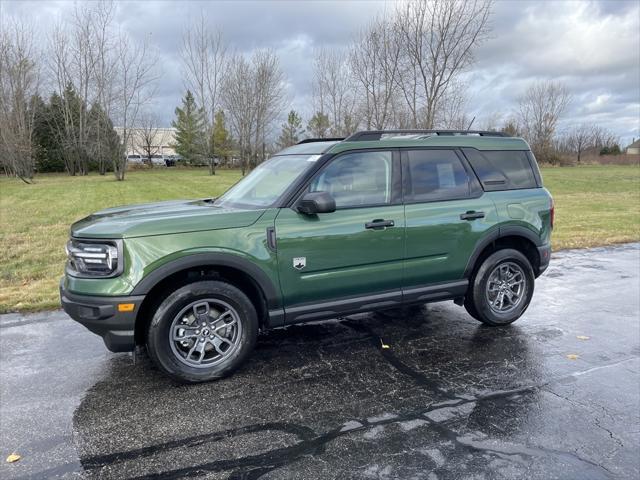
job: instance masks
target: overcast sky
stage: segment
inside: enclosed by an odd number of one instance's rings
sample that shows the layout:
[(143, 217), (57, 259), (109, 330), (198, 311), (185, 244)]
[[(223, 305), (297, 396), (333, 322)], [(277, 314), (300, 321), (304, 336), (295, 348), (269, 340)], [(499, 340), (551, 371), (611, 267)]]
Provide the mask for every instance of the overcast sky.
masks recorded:
[[(563, 127), (582, 122), (597, 122), (621, 136), (624, 145), (640, 135), (640, 0), (621, 1), (605, 0), (587, 2), (502, 0), (495, 2), (492, 19), (492, 38), (475, 50), (476, 62), (465, 75), (468, 90), (468, 110), (479, 119), (512, 112), (517, 104), (517, 99), (532, 82), (541, 78), (563, 81), (572, 92), (573, 100), (563, 122)], [(140, 40), (146, 36), (159, 53), (161, 76), (153, 109), (165, 125), (169, 125), (184, 89), (178, 52), (183, 30), (203, 11), (211, 24), (221, 27), (231, 48), (249, 53), (256, 48), (269, 47), (276, 50), (289, 83), (288, 90), (291, 106), (307, 118), (311, 113), (312, 58), (314, 49), (321, 46), (345, 47), (358, 30), (375, 14), (393, 9), (393, 1), (279, 1), (189, 2), (148, 0), (118, 2), (117, 21), (121, 28)], [(14, 15), (29, 18), (42, 34), (42, 39), (57, 17), (65, 18), (73, 7), (73, 2), (57, 1), (20, 2), (0, 0), (0, 15)]]

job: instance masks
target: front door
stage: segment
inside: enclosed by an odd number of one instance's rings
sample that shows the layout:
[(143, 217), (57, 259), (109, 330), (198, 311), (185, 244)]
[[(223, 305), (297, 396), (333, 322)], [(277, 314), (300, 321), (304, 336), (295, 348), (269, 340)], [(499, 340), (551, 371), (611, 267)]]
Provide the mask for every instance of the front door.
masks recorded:
[(278, 266), (287, 322), (306, 320), (340, 311), (355, 301), (378, 305), (399, 301), (402, 281), (404, 238), (404, 208), (400, 202), (399, 159), (393, 151), (347, 152), (334, 158), (313, 178), (305, 191), (326, 191), (335, 198), (336, 212), (316, 215), (305, 215), (288, 208), (282, 208), (275, 220)]

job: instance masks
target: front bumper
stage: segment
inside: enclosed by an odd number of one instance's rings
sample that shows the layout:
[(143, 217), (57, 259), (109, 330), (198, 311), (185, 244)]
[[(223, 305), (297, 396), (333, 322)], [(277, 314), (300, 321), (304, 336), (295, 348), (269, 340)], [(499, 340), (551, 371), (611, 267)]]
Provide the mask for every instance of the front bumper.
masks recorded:
[[(107, 348), (113, 352), (120, 352), (133, 351), (135, 347), (135, 320), (144, 296), (123, 296), (119, 297), (97, 296), (91, 296), (75, 294), (65, 290), (61, 281), (60, 288), (60, 294), (61, 304), (65, 312), (73, 319), (81, 324), (94, 333), (102, 337)], [(134, 309), (129, 312), (118, 312), (119, 303), (134, 303)]]
[(549, 265), (551, 254), (551, 244), (545, 244), (545, 245), (538, 247), (539, 257), (540, 261), (539, 263), (538, 272), (536, 272), (536, 277), (540, 276), (548, 267)]

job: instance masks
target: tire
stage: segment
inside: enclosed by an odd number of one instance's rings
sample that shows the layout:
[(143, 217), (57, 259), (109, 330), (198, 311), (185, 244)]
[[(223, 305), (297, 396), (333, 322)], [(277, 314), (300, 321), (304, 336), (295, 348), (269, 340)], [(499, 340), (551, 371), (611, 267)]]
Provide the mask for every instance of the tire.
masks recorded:
[(473, 288), (470, 288), (464, 300), (464, 307), (469, 315), (475, 319), (481, 321), (478, 311), (476, 309), (473, 298)]
[(243, 292), (234, 286), (221, 281), (201, 281), (183, 286), (172, 293), (159, 305), (149, 325), (147, 339), (147, 348), (150, 358), (161, 371), (175, 380), (185, 383), (197, 383), (210, 381), (222, 378), (230, 374), (239, 367), (254, 348), (258, 332), (258, 317), (253, 304)]
[(468, 295), (466, 296), (464, 305), (467, 311), (471, 316), (485, 324), (493, 326), (504, 326), (513, 323), (526, 311), (533, 295), (535, 279), (533, 269), (528, 259), (519, 251), (512, 249), (503, 249), (495, 252), (485, 259), (472, 277)]

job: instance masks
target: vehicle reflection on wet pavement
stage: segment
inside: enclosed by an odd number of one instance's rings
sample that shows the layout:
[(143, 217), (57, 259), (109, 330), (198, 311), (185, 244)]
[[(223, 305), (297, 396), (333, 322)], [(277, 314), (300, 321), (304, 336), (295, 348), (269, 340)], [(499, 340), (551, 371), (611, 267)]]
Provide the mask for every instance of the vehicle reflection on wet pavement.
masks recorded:
[[(218, 382), (192, 386), (178, 385), (163, 377), (144, 356), (134, 366), (130, 355), (107, 353), (100, 340), (60, 312), (29, 315), (4, 315), (0, 321), (1, 425), (0, 478), (84, 477), (89, 478), (426, 478), (637, 478), (640, 474), (640, 244), (558, 253), (547, 273), (538, 280), (532, 304), (525, 316), (509, 328), (484, 327), (450, 302), (351, 317), (274, 331), (260, 337), (256, 352), (236, 374)], [(3, 459), (14, 451), (23, 457), (11, 465)]]

